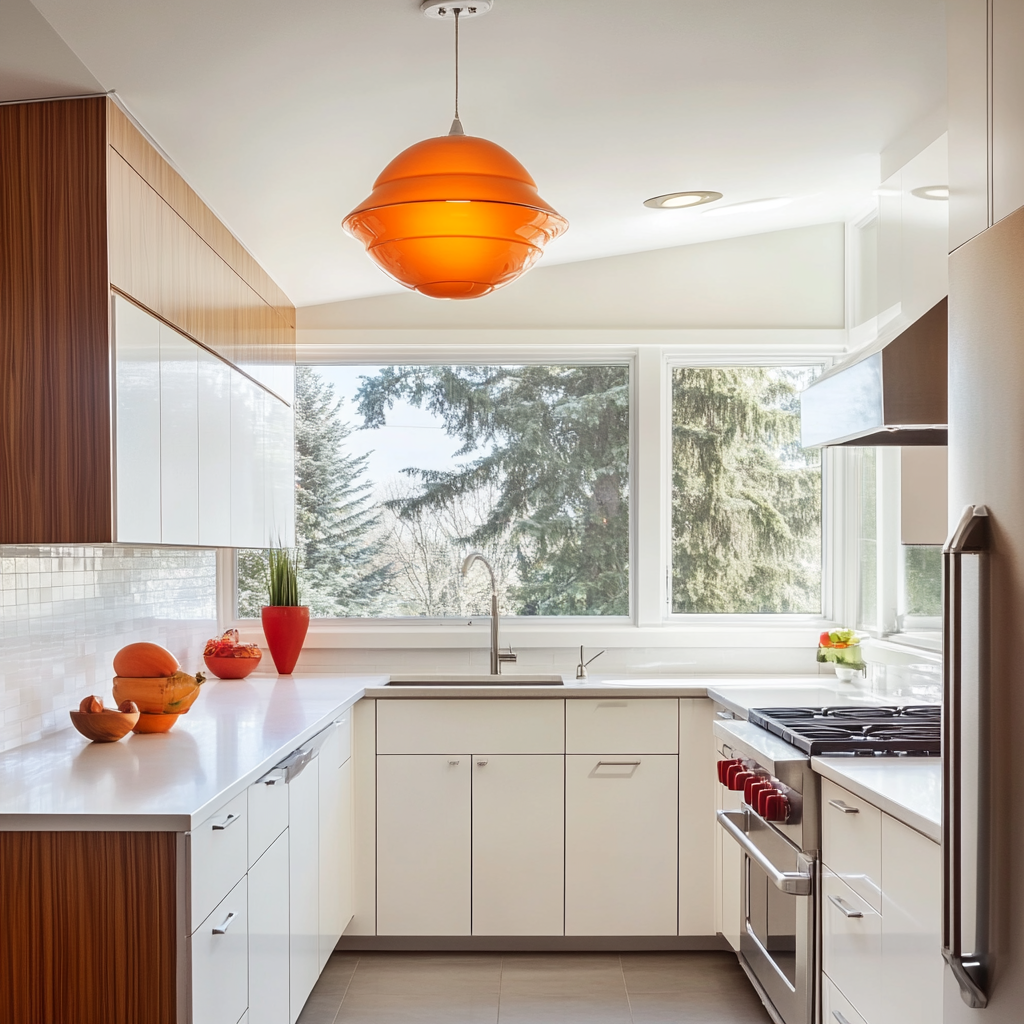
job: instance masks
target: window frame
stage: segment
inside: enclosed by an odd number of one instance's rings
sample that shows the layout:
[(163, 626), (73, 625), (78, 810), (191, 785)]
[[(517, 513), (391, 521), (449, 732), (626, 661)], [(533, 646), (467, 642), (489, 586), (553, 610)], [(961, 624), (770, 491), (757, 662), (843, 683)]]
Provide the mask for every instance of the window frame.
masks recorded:
[[(588, 646), (786, 646), (805, 642), (808, 630), (838, 622), (847, 604), (840, 582), (848, 577), (846, 552), (840, 542), (848, 501), (842, 449), (822, 450), (823, 516), (822, 610), (820, 614), (675, 614), (671, 612), (671, 373), (676, 366), (830, 365), (847, 353), (846, 331), (829, 329), (720, 330), (700, 331), (478, 331), (478, 341), (452, 343), (450, 331), (352, 331), (354, 335), (386, 336), (374, 345), (325, 342), (299, 346), (296, 362), (301, 365), (382, 365), (617, 364), (629, 367), (630, 395), (630, 555), (629, 616), (502, 616), (503, 639), (525, 647), (562, 647), (566, 632)], [(307, 647), (478, 647), (489, 626), (484, 614), (477, 619), (400, 617), (319, 618), (311, 620)], [(259, 620), (236, 618), (235, 550), (222, 548), (218, 556), (218, 608), (223, 628), (236, 628), (258, 639)], [(637, 343), (636, 335), (667, 335), (665, 344)], [(604, 342), (600, 335), (616, 335), (616, 343)], [(737, 629), (745, 638), (737, 645)]]

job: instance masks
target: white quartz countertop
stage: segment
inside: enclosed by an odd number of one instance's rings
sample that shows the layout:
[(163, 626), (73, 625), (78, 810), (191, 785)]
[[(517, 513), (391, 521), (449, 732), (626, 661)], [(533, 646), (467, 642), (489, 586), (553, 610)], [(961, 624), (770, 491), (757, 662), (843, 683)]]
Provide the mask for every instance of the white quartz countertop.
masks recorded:
[(941, 842), (942, 798), (942, 771), (940, 758), (872, 758), (814, 757), (811, 762), (812, 768), (821, 775), (867, 801), (893, 817), (937, 842)]
[(90, 743), (71, 727), (0, 755), (0, 830), (40, 830), (186, 831), (194, 827), (319, 731), (386, 677), (311, 677), (209, 682), (188, 714), (182, 716), (167, 735), (134, 735), (115, 743)]
[(806, 680), (774, 680), (734, 682), (723, 685), (717, 681), (708, 681), (706, 685), (708, 696), (741, 718), (746, 719), (751, 709), (770, 707), (808, 707), (908, 705), (940, 702), (942, 696), (938, 690), (930, 696), (898, 697), (873, 692), (857, 685), (839, 682), (836, 678), (813, 677)]

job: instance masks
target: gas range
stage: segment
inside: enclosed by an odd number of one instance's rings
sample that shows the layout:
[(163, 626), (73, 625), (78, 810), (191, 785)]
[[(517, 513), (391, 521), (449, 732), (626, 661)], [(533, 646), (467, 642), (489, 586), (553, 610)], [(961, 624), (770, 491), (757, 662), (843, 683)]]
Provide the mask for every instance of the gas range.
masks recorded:
[(917, 705), (902, 707), (789, 707), (752, 709), (749, 713), (749, 722), (767, 730), (810, 756), (941, 756), (941, 707), (937, 705)]

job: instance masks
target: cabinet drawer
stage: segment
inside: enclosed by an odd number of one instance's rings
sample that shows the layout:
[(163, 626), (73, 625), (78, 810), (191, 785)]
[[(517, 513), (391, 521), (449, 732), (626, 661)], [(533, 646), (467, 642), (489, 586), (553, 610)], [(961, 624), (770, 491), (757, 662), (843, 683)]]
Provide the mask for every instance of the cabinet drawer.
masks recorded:
[(833, 872), (825, 868), (822, 879), (822, 955), (824, 972), (849, 1000), (861, 1010), (869, 1021), (876, 1019), (871, 1009), (876, 1005), (881, 975), (882, 917)]
[(678, 699), (641, 698), (637, 699), (570, 699), (566, 701), (566, 751), (573, 754), (621, 753), (676, 754), (678, 750)]
[(243, 877), (201, 924), (191, 937), (192, 996), (192, 1024), (223, 1024), (227, 1021), (238, 1021), (248, 1008), (248, 941), (247, 880)]
[(822, 977), (822, 1024), (866, 1024), (865, 1021), (828, 977)]
[(275, 769), (248, 787), (247, 807), (248, 821), (248, 867), (254, 865), (288, 825), (288, 788), (283, 770)]
[(445, 754), (453, 751), (496, 754), (515, 753), (562, 753), (564, 749), (564, 699), (522, 699), (390, 699), (377, 701), (377, 754)]
[(197, 922), (203, 921), (247, 871), (247, 793), (241, 793), (191, 832), (191, 919), (193, 932)]
[(843, 880), (877, 912), (881, 912), (881, 812), (866, 801), (829, 781), (822, 779), (822, 858), (824, 863)]

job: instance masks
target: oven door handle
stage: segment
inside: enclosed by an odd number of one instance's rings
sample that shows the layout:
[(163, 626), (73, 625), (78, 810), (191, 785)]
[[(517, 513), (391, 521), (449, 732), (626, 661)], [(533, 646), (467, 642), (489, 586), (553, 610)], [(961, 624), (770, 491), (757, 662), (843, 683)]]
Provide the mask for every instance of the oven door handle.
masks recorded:
[(774, 885), (781, 891), (790, 895), (807, 896), (812, 893), (812, 875), (808, 872), (781, 872), (771, 861), (748, 837), (746, 812), (741, 811), (719, 810), (716, 814), (719, 825), (738, 843), (741, 848), (765, 873)]

